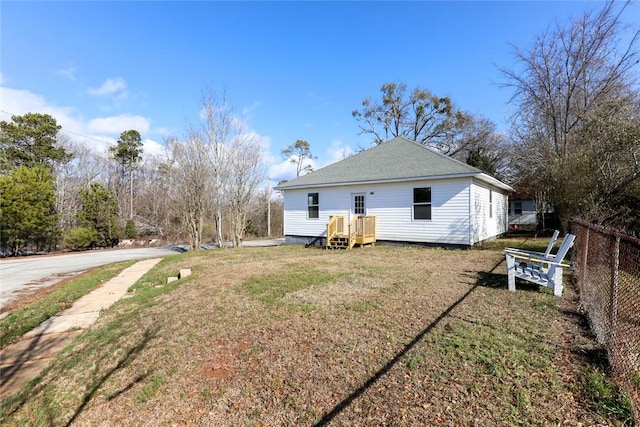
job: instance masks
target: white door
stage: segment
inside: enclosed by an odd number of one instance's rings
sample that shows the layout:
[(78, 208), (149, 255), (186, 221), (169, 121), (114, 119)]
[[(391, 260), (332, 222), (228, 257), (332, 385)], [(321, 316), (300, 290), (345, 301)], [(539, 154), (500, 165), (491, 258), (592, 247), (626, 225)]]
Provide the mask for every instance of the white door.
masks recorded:
[(367, 193), (352, 193), (351, 196), (352, 203), (350, 212), (350, 216), (349, 220), (353, 219), (353, 217), (357, 216), (366, 215), (365, 194)]

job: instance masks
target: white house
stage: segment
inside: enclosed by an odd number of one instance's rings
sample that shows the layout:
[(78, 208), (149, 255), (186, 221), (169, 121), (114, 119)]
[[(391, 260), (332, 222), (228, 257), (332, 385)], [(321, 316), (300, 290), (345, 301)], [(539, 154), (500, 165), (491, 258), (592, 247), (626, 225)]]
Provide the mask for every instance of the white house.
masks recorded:
[(515, 230), (520, 229), (530, 229), (535, 230), (538, 223), (538, 219), (534, 201), (533, 199), (518, 199), (509, 201), (508, 218), (509, 227)]
[(284, 233), (288, 244), (326, 243), (327, 225), (331, 216), (343, 216), (345, 225), (356, 216), (374, 216), (376, 241), (459, 246), (470, 246), (505, 233), (507, 229), (508, 194), (513, 191), (511, 187), (473, 167), (402, 137), (397, 137), (311, 173), (281, 184), (275, 188), (284, 193)]
[(557, 216), (553, 207), (549, 203), (545, 204), (543, 208), (536, 207), (536, 201), (532, 198), (527, 198), (526, 194), (520, 193), (516, 190), (509, 201), (509, 208), (508, 212), (509, 218), (508, 223), (511, 230), (517, 230), (532, 231), (542, 229), (556, 229), (560, 227)]

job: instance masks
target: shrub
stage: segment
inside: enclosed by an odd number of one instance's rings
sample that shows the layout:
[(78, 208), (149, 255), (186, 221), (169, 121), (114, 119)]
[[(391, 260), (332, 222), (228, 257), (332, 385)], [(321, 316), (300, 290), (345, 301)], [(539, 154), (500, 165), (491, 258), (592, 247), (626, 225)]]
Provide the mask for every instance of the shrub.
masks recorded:
[(98, 237), (97, 231), (93, 228), (89, 227), (77, 227), (72, 229), (65, 235), (64, 240), (64, 247), (67, 249), (77, 250), (78, 249), (85, 249), (90, 247), (94, 245)]
[(125, 234), (126, 238), (131, 239), (137, 237), (137, 232), (135, 223), (133, 219), (131, 219), (126, 222), (125, 227)]

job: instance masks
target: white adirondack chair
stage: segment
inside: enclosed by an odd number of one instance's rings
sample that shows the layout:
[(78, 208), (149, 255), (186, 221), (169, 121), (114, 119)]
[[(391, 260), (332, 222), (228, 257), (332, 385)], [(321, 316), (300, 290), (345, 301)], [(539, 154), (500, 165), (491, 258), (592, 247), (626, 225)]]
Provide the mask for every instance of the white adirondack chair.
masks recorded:
[[(545, 253), (539, 252), (527, 251), (510, 248), (505, 249), (508, 279), (508, 287), (510, 291), (516, 291), (515, 282), (516, 277), (543, 286), (553, 289), (554, 295), (559, 296), (561, 295), (563, 288), (562, 282), (563, 268), (570, 265), (561, 263), (568, 251), (574, 245), (575, 235), (571, 234), (567, 234), (564, 239), (563, 243), (555, 254), (551, 254), (551, 249), (554, 245), (550, 243)], [(556, 234), (553, 235), (557, 238)]]
[(545, 252), (532, 251), (520, 249), (512, 248), (505, 248), (505, 251), (515, 251), (521, 253), (525, 253), (529, 254), (533, 256), (541, 256), (545, 258), (550, 258), (548, 257), (554, 256), (551, 252), (559, 236), (559, 231), (554, 229), (554, 232), (545, 251)]

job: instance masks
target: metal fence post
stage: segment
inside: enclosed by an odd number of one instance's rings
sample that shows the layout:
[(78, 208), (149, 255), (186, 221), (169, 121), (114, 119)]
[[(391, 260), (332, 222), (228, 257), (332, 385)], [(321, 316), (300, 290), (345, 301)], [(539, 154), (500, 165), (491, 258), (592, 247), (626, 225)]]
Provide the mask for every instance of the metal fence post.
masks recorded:
[(613, 356), (612, 365), (617, 370), (617, 361), (619, 349), (618, 349), (616, 337), (617, 332), (618, 314), (618, 293), (619, 263), (620, 241), (620, 237), (616, 236), (613, 245), (613, 251), (611, 275), (611, 294), (610, 298), (611, 310), (610, 326), (611, 324), (610, 337), (610, 341), (611, 355)]
[(610, 228), (579, 221), (575, 221), (580, 227), (580, 242), (577, 254), (579, 261), (576, 273), (580, 295), (580, 304), (587, 314), (589, 322), (599, 344), (605, 347), (613, 375), (629, 398), (636, 423), (640, 420), (640, 345), (640, 323), (637, 316), (640, 311), (640, 239)]
[(589, 240), (589, 234), (590, 228), (584, 225), (580, 225), (584, 232), (585, 237), (583, 242), (581, 242), (582, 256), (580, 268), (581, 268), (581, 278), (579, 282), (580, 290), (582, 291), (586, 285), (587, 275), (588, 258)]

